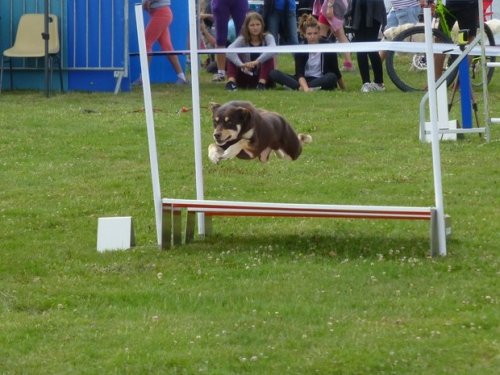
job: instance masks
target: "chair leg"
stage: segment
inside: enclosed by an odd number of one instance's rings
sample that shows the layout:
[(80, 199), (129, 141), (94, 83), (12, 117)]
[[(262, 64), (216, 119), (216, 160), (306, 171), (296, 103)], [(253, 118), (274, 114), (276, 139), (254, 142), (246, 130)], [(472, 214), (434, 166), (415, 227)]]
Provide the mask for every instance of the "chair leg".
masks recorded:
[(64, 93), (63, 79), (62, 66), (61, 60), (60, 56), (57, 56), (58, 65), (59, 71), (60, 83), (60, 87), (61, 93)]
[(0, 92), (1, 94), (3, 83), (3, 73), (4, 59), (3, 54), (1, 58), (0, 73)]
[(50, 56), (48, 60), (49, 68), (49, 88), (48, 95), (50, 96), (52, 90), (53, 74), (53, 56)]
[(12, 92), (14, 90), (13, 79), (13, 73), (12, 58), (9, 58), (10, 75), (10, 86)]
[(56, 60), (58, 65), (59, 76), (60, 84), (60, 90), (63, 94), (64, 91), (63, 78), (61, 60), (58, 55), (51, 55), (49, 60), (50, 80), (50, 87), (52, 88), (53, 71), (54, 67), (54, 60)]

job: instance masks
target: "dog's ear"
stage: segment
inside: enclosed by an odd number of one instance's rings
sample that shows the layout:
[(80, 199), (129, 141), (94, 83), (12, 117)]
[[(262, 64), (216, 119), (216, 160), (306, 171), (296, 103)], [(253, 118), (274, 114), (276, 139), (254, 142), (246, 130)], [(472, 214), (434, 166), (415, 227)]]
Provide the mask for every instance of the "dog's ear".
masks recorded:
[(215, 113), (215, 111), (219, 108), (220, 108), (221, 105), (217, 103), (213, 102), (210, 102), (209, 105), (209, 109), (213, 112), (211, 113)]
[(242, 107), (238, 107), (237, 110), (237, 114), (238, 112), (240, 119), (246, 122), (250, 119), (252, 114), (250, 110), (246, 108)]

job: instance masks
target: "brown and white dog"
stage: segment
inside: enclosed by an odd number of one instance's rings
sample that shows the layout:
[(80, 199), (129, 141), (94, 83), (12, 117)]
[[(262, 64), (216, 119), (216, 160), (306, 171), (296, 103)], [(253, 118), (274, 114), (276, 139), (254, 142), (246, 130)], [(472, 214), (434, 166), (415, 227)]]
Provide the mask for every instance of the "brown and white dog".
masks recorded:
[(280, 157), (295, 160), (299, 157), (302, 151), (302, 145), (312, 141), (312, 137), (307, 134), (297, 134), (286, 120), (279, 114), (256, 108), (252, 103), (245, 101), (231, 101), (222, 105), (214, 103), (211, 104), (214, 131), (213, 136), (215, 143), (208, 145), (208, 157), (215, 165), (221, 161), (237, 157), (243, 159), (252, 159), (257, 158), (262, 162), (267, 162), (272, 151)]

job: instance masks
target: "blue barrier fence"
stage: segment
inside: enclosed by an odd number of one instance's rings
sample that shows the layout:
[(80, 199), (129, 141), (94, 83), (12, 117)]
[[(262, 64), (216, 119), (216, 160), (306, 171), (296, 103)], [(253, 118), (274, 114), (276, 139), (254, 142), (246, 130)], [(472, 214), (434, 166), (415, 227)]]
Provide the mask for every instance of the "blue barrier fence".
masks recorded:
[[(49, 0), (49, 12), (59, 17), (61, 53), (64, 75), (64, 85), (67, 90), (98, 91), (130, 91), (131, 81), (139, 75), (139, 60), (129, 54), (138, 50), (133, 6), (141, 0)], [(44, 13), (44, 0), (0, 0), (0, 52), (13, 45), (19, 19), (23, 13)], [(15, 59), (13, 68), (15, 76), (15, 89), (43, 89), (44, 85), (43, 59)], [(170, 28), (175, 49), (185, 50), (187, 46), (188, 16), (187, 2), (179, 1), (172, 4), (174, 20)], [(153, 82), (175, 82), (176, 75), (165, 57), (154, 57), (151, 66), (151, 77)], [(3, 88), (9, 88), (10, 82), (5, 78)], [(181, 65), (185, 66), (185, 58), (180, 56)], [(53, 89), (58, 89), (57, 82), (54, 81)], [(144, 14), (147, 23), (148, 14)], [(159, 50), (159, 46), (155, 46), (155, 50)]]

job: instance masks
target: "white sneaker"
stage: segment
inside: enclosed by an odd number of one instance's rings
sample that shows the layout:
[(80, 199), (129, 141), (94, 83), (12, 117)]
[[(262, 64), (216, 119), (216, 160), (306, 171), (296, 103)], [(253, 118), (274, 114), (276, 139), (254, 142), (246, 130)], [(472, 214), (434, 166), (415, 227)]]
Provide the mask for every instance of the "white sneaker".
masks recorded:
[(370, 92), (372, 91), (371, 89), (372, 83), (370, 82), (365, 82), (362, 86), (360, 91), (364, 93)]
[(373, 92), (380, 91), (385, 91), (385, 86), (382, 82), (382, 84), (376, 83), (371, 83), (371, 91), (375, 91)]
[(367, 93), (368, 92), (376, 92), (385, 91), (385, 87), (384, 84), (380, 84), (372, 82), (367, 82), (363, 84), (361, 88), (361, 92)]
[(184, 85), (188, 84), (188, 81), (184, 79), (178, 77), (175, 83), (177, 85)]
[(141, 87), (143, 83), (142, 82), (142, 76), (140, 76), (130, 84), (133, 86)]
[(227, 79), (226, 78), (225, 74), (217, 73), (215, 73), (212, 77), (212, 82), (223, 82)]

